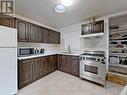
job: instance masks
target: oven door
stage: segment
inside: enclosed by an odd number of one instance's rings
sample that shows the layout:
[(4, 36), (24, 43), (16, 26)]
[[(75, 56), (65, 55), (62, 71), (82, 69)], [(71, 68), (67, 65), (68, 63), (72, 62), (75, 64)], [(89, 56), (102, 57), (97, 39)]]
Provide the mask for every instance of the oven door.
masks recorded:
[(83, 75), (87, 75), (85, 76), (91, 77), (102, 80), (105, 80), (106, 68), (105, 64), (101, 64), (101, 62), (92, 61), (88, 60), (84, 60), (86, 61), (82, 61), (81, 64), (80, 69), (81, 67), (81, 72), (79, 72)]

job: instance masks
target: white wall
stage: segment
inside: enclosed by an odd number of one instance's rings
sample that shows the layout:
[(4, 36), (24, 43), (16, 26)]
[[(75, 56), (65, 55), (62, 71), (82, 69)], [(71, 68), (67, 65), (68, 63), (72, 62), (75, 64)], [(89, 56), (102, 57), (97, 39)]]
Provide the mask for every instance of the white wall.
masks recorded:
[(108, 33), (107, 26), (108, 22), (107, 21), (107, 17), (103, 17), (96, 19), (99, 20), (104, 19), (105, 21), (105, 29), (104, 33), (105, 32), (103, 37), (97, 38), (97, 37), (86, 39), (82, 38), (84, 39), (80, 39), (81, 29), (81, 25), (89, 22), (87, 21), (83, 23), (76, 24), (68, 27), (65, 27), (58, 30), (61, 32), (62, 39), (61, 37), (62, 42), (63, 46), (62, 44), (62, 49), (66, 49), (68, 44), (70, 43), (72, 47), (72, 49), (88, 50), (90, 49), (91, 51), (91, 49), (95, 50), (99, 49), (97, 50), (104, 50), (108, 48), (107, 45), (107, 37)]

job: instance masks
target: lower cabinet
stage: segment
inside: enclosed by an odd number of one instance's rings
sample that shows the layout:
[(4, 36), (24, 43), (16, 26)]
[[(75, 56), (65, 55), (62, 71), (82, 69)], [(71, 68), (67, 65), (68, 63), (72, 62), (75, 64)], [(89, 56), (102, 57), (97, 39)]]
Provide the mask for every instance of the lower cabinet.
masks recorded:
[(79, 76), (79, 57), (78, 56), (64, 55), (59, 55), (58, 58), (58, 70), (71, 74), (77, 76)]
[(34, 58), (21, 60), (18, 61), (18, 88), (20, 89), (33, 82), (49, 74), (50, 73), (54, 72), (55, 70), (59, 70), (64, 72), (67, 73), (71, 74), (75, 76), (79, 76), (79, 58), (78, 56), (62, 55), (49, 55), (51, 56), (46, 56)]
[(26, 60), (22, 60), (18, 61), (18, 87), (19, 89), (31, 83), (33, 79), (32, 80), (33, 73), (32, 75), (32, 70), (33, 66), (32, 59), (28, 59)]
[(71, 59), (70, 66), (70, 70), (71, 74), (79, 77), (79, 57), (75, 56), (71, 56), (70, 61)]
[(30, 59), (20, 60), (18, 62), (18, 88), (20, 89), (33, 82), (45, 76), (50, 73), (55, 71), (57, 68), (57, 66), (56, 55), (51, 55), (53, 56), (47, 56), (35, 58)]

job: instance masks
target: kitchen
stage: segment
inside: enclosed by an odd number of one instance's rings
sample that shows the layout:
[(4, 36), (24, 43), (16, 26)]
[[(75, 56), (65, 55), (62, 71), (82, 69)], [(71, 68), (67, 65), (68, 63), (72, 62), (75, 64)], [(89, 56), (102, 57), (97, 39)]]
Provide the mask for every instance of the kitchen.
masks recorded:
[[(67, 0), (62, 0), (61, 1), (56, 0), (52, 1), (42, 0), (44, 1), (15, 0), (14, 4), (15, 6), (15, 12), (12, 14), (1, 14), (0, 19), (1, 43), (7, 43), (0, 45), (1, 49), (6, 48), (12, 49), (13, 48), (15, 49), (13, 53), (10, 50), (3, 55), (2, 49), (1, 52), (1, 58), (2, 62), (6, 61), (6, 63), (16, 63), (12, 65), (8, 64), (8, 67), (14, 67), (9, 70), (16, 70), (13, 72), (7, 71), (7, 68), (2, 64), (0, 76), (4, 75), (4, 76), (0, 78), (1, 81), (0, 84), (6, 85), (6, 87), (1, 88), (0, 92), (4, 95), (43, 95), (63, 95), (67, 94), (74, 95), (81, 95), (87, 93), (86, 95), (126, 95), (127, 93), (126, 87), (127, 83), (127, 79), (126, 48), (127, 42), (126, 44), (127, 9), (125, 0), (119, 1), (115, 1), (114, 9), (112, 7), (113, 1), (102, 1), (98, 3), (94, 1), (86, 1), (82, 0), (70, 2), (61, 2), (63, 1), (69, 1)], [(13, 88), (12, 93), (8, 84), (6, 84), (1, 82), (10, 78), (9, 73), (14, 76), (11, 82), (13, 82), (11, 89)], [(89, 6), (84, 6), (85, 1)], [(7, 62), (4, 58), (9, 58)], [(78, 10), (84, 7), (84, 10)], [(36, 7), (34, 8), (31, 7), (36, 5)], [(16, 58), (10, 58), (10, 56), (11, 56)], [(97, 90), (92, 90), (95, 88)], [(5, 91), (7, 89), (8, 93)], [(8, 74), (6, 76), (4, 74)], [(9, 72), (5, 73), (2, 72)], [(104, 9), (107, 8), (107, 10)], [(8, 33), (5, 32), (8, 31)]]

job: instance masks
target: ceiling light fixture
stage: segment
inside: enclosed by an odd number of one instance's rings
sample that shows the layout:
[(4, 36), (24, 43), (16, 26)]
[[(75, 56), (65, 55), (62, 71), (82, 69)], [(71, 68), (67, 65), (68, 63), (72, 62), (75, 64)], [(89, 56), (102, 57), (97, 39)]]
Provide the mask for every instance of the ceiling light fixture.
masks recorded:
[(72, 5), (73, 1), (74, 0), (62, 0), (62, 4), (65, 6), (68, 6)]
[(56, 5), (54, 8), (55, 12), (61, 14), (66, 12), (66, 7), (64, 5), (58, 4), (60, 5)]

